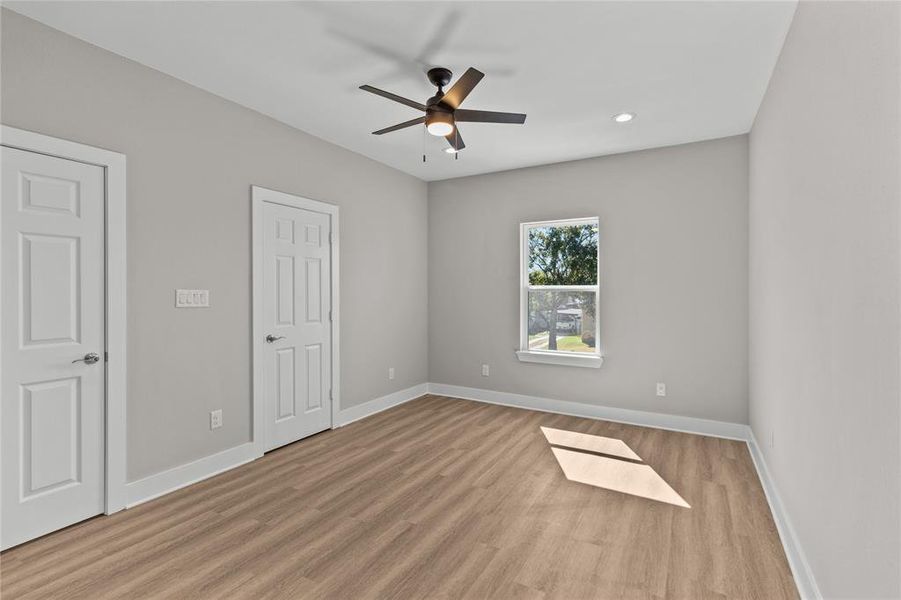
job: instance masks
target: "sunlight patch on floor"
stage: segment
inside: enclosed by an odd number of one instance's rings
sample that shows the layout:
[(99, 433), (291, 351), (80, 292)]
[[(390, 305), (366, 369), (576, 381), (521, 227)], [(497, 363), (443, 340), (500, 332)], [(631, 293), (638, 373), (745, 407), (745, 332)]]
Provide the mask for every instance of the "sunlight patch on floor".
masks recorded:
[(633, 460), (641, 461), (640, 457), (622, 440), (600, 436), (556, 429), (542, 426), (541, 429), (549, 444), (553, 445), (605, 454)]
[[(643, 460), (621, 440), (593, 435), (541, 427), (567, 480), (687, 508), (692, 508), (650, 465), (631, 462)], [(595, 452), (611, 456), (601, 456), (587, 452)], [(565, 446), (573, 450), (555, 446)]]

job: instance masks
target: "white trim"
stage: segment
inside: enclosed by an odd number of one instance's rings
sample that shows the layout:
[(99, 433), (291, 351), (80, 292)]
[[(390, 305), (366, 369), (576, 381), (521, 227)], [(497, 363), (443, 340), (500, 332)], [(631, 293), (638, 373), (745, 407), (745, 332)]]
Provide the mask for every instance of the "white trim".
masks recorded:
[(526, 286), (529, 291), (538, 291), (545, 290), (569, 292), (569, 291), (576, 292), (580, 291), (597, 292), (599, 286), (595, 285), (535, 285), (529, 284)]
[[(427, 383), (400, 390), (341, 411), (334, 426), (341, 427), (420, 397), (427, 393), (531, 410), (625, 423), (634, 425), (735, 440), (746, 442), (763, 488), (801, 598), (808, 600), (818, 600), (822, 598), (799, 541), (781, 501), (752, 431), (747, 425), (696, 418), (608, 407), (445, 384)], [(242, 445), (128, 484), (128, 508), (203, 480), (254, 460), (262, 455), (251, 441)]]
[(799, 539), (792, 525), (787, 512), (781, 499), (752, 429), (748, 428), (748, 437), (747, 441), (749, 450), (767, 499), (793, 575), (800, 597), (805, 600), (820, 600), (822, 596)]
[(429, 383), (429, 392), (434, 394), (538, 411), (616, 422), (743, 441), (748, 440), (748, 425), (690, 417), (596, 405), (475, 388), (444, 384)]
[(544, 412), (611, 421), (661, 429), (742, 441), (746, 443), (766, 497), (800, 596), (805, 600), (820, 600), (822, 597), (800, 542), (778, 493), (752, 430), (748, 425), (697, 418), (602, 406), (453, 385), (434, 383), (428, 383), (429, 393), (439, 395)]
[(528, 351), (521, 350), (516, 352), (517, 359), (522, 362), (540, 363), (578, 367), (599, 368), (603, 363), (603, 357), (595, 354), (583, 354), (560, 352), (544, 352), (532, 350)]
[(188, 486), (252, 461), (263, 456), (256, 450), (254, 442), (248, 442), (241, 445), (225, 450), (141, 479), (127, 484), (127, 509)]
[[(263, 454), (255, 442), (251, 441), (206, 457), (190, 462), (127, 484), (127, 507), (130, 508), (204, 480), (260, 458)], [(335, 427), (343, 426), (420, 397), (428, 393), (429, 384), (423, 383), (363, 403), (340, 412)]]
[(429, 384), (424, 383), (394, 392), (386, 395), (340, 411), (335, 426), (342, 427), (356, 421), (418, 398), (429, 393)]
[[(520, 283), (520, 343), (516, 355), (520, 362), (538, 363), (567, 366), (598, 368), (603, 364), (600, 339), (600, 217), (587, 217), (585, 218), (563, 219), (520, 223), (520, 252), (519, 261)], [(559, 286), (534, 286), (529, 283), (528, 266), (528, 230), (535, 227), (560, 226), (594, 225), (598, 227), (597, 261), (598, 271), (595, 285)], [(529, 310), (528, 299), (530, 290), (548, 289), (564, 291), (574, 291), (593, 292), (595, 296), (595, 353), (543, 352), (529, 349)]]
[(2, 125), (0, 129), (0, 145), (104, 167), (106, 196), (105, 201), (105, 238), (106, 350), (109, 358), (106, 365), (105, 448), (105, 514), (111, 514), (126, 507), (126, 450), (127, 337), (126, 298), (127, 283), (126, 236), (126, 156), (120, 153)]
[(554, 225), (558, 225), (573, 226), (594, 224), (599, 222), (599, 217), (593, 217), (574, 218), (566, 219), (557, 219), (538, 221), (534, 221), (521, 223), (521, 226), (533, 227), (537, 226)]
[(252, 220), (252, 296), (253, 406), (253, 443), (261, 454), (266, 451), (264, 419), (264, 403), (262, 365), (265, 329), (263, 321), (263, 206), (266, 201), (329, 215), (330, 220), (331, 361), (331, 428), (336, 426), (340, 409), (340, 357), (339, 344), (340, 340), (339, 281), (339, 206), (254, 185), (251, 188)]
[(252, 186), (251, 191), (252, 214), (251, 218), (252, 242), (252, 342), (252, 441), (259, 454), (265, 453), (265, 426), (264, 422), (265, 410), (263, 398), (264, 392), (261, 361), (263, 342), (256, 338), (263, 335), (263, 313), (261, 309), (263, 302), (263, 203), (255, 197), (255, 190)]

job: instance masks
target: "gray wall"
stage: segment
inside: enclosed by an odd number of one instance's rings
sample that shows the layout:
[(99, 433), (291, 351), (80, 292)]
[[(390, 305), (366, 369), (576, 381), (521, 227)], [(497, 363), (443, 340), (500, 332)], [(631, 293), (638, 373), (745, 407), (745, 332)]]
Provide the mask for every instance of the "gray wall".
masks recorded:
[[(750, 295), (750, 420), (822, 590), (827, 597), (890, 597), (900, 595), (899, 365), (899, 216), (901, 140), (899, 82), (899, 4), (801, 3), (750, 140), (750, 176), (747, 138), (739, 137), (435, 183), (427, 191), (424, 183), (149, 69), (3, 10), (1, 120), (6, 124), (124, 152), (129, 160), (129, 477), (133, 480), (250, 440), (250, 184), (258, 184), (342, 205), (342, 394), (345, 408), (427, 380), (612, 406), (739, 422), (748, 420), (748, 299)], [(519, 363), (512, 353), (518, 341), (518, 226), (522, 221), (595, 215), (601, 218), (601, 326), (606, 362), (599, 370)], [(175, 287), (211, 288), (212, 309), (180, 312), (172, 307)], [(226, 426), (210, 433), (207, 412), (223, 407)], [(653, 395), (657, 380), (669, 385), (666, 399)], [(479, 376), (482, 362), (491, 364), (491, 377)], [(397, 367), (397, 380), (387, 381), (387, 366)]]
[[(251, 302), (250, 185), (256, 184), (336, 204), (341, 206), (341, 312), (342, 406), (347, 407), (427, 380), (427, 184), (145, 67), (34, 22), (8, 10), (2, 10), (2, 123), (125, 153), (128, 161), (128, 299), (129, 321), (128, 476), (130, 481), (251, 440)], [(174, 288), (210, 288), (212, 309), (207, 310), (175, 310)], [(209, 410), (223, 408), (224, 428), (211, 432), (208, 427)], [(387, 381), (387, 367), (396, 367), (396, 380)]]
[(750, 137), (750, 421), (824, 597), (895, 598), (901, 596), (899, 466), (899, 212), (901, 156), (900, 37), (901, 3), (827, 3), (801, 2)]
[[(747, 423), (747, 137), (738, 137), (432, 183), (429, 188), (429, 219), (430, 381), (594, 404)], [(513, 352), (519, 341), (519, 226), (523, 221), (600, 216), (600, 340), (606, 359), (601, 369), (519, 363)], [(655, 396), (656, 381), (667, 383), (667, 397)], [(480, 374), (480, 364), (489, 362), (492, 374), (487, 379)]]

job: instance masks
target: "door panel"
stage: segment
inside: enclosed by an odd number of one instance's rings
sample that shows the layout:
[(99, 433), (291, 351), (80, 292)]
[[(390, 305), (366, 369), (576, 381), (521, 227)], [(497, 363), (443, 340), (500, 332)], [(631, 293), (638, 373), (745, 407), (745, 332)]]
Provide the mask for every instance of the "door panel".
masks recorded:
[(279, 339), (266, 344), (263, 362), (266, 450), (274, 448), (331, 427), (331, 407), (329, 383), (331, 379), (330, 266), (330, 217), (326, 214), (270, 202), (263, 202), (263, 314), (265, 333)]
[(306, 323), (322, 324), (321, 301), (322, 292), (321, 285), (322, 275), (321, 262), (319, 258), (306, 258), (305, 265)]
[(281, 348), (276, 350), (276, 371), (277, 407), (276, 422), (296, 416), (295, 404), (296, 400), (295, 389), (295, 353), (294, 348)]
[(79, 380), (74, 378), (48, 382), (34, 383), (22, 386), (23, 477), (24, 481), (22, 495), (26, 498), (60, 486), (78, 482), (80, 478), (79, 441), (81, 437)]
[(23, 304), (22, 309), (22, 324), (24, 328), (24, 345), (53, 343), (78, 342), (80, 318), (78, 290), (80, 263), (77, 237), (19, 234), (21, 238), (21, 264)]
[(0, 366), (2, 370), (0, 409), (2, 480), (0, 519), (0, 546), (5, 548), (104, 512), (104, 432), (105, 362), (74, 362), (89, 353), (104, 354), (104, 171), (99, 167), (3, 147), (2, 152), (2, 193), (0, 197), (0, 244), (2, 248), (0, 318)]
[(322, 380), (322, 344), (312, 344), (305, 347), (306, 354), (305, 358), (306, 366), (306, 382), (307, 386), (306, 395), (306, 404), (305, 411), (308, 412), (318, 410), (322, 407), (324, 388)]
[(276, 291), (277, 299), (276, 324), (283, 327), (294, 325), (294, 307), (295, 301), (294, 272), (294, 256), (276, 256)]
[(20, 173), (22, 186), (21, 201), (21, 208), (26, 211), (33, 212), (45, 212), (68, 215), (78, 217), (80, 204), (80, 182), (75, 180), (23, 172)]

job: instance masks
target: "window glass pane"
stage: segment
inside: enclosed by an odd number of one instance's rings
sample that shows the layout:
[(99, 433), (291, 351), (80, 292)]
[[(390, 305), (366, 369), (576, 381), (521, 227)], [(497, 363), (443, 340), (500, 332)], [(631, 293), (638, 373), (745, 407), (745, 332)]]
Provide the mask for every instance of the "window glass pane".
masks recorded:
[(557, 351), (595, 353), (596, 313), (596, 292), (567, 292), (542, 289), (528, 291), (528, 337), (530, 350)]
[(579, 225), (541, 226), (528, 228), (528, 272), (530, 285), (597, 285), (597, 277), (598, 223)]

